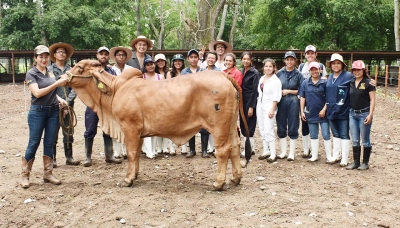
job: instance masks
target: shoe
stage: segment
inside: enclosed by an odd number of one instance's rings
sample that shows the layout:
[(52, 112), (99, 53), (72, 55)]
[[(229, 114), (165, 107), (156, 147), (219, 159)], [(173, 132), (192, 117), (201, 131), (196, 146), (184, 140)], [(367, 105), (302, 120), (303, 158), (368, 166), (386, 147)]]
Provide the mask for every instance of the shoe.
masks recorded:
[(53, 168), (53, 160), (51, 157), (44, 155), (43, 156), (44, 170), (44, 174), (43, 179), (45, 183), (47, 183), (49, 182), (55, 185), (60, 185), (61, 183), (61, 181), (57, 179), (57, 178), (53, 176), (52, 172)]
[(32, 158), (28, 163), (25, 158), (26, 157), (22, 157), (22, 168), (21, 177), (22, 175), (21, 186), (23, 188), (29, 188), (30, 186), (29, 177), (30, 179), (30, 173), (32, 169), (33, 163), (35, 159), (36, 158)]

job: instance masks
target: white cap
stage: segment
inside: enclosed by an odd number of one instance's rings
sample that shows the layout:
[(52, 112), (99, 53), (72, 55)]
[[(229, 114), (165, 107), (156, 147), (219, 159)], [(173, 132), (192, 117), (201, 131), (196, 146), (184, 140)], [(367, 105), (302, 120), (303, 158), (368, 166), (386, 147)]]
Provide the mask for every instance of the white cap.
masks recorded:
[(308, 45), (305, 49), (305, 53), (308, 53), (306, 52), (311, 51), (315, 53), (316, 51), (316, 47), (312, 45)]
[(160, 59), (165, 60), (163, 61), (167, 61), (165, 55), (160, 53), (161, 54), (157, 54), (155, 57), (155, 62), (156, 62)]

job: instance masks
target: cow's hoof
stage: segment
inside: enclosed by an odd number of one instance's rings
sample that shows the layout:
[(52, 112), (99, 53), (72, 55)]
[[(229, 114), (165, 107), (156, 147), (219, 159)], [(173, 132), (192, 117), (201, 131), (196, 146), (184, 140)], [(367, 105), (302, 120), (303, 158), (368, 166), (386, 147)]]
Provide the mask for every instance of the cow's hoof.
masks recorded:
[(214, 190), (217, 191), (222, 191), (225, 185), (225, 182), (221, 184), (220, 184), (216, 182), (214, 182), (213, 187), (214, 185)]
[(130, 179), (125, 178), (123, 182), (121, 183), (121, 187), (131, 187), (133, 184), (133, 180), (128, 180)]
[(231, 180), (231, 184), (235, 185), (233, 186), (238, 186), (240, 184), (241, 180), (240, 178), (231, 178), (230, 182)]

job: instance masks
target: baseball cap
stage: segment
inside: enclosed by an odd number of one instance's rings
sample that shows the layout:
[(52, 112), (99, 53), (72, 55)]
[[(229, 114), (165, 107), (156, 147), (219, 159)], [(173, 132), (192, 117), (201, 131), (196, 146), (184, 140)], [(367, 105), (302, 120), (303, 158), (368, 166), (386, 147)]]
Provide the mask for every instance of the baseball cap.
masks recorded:
[(316, 47), (312, 45), (308, 45), (305, 49), (305, 53), (308, 53), (306, 52), (311, 51), (315, 53), (316, 51)]
[(285, 59), (289, 57), (293, 57), (293, 58), (297, 59), (295, 53), (293, 51), (290, 51), (286, 52), (284, 57)]
[(314, 61), (310, 63), (309, 66), (309, 70), (311, 70), (311, 68), (321, 69), (320, 68), (320, 64), (317, 62)]
[(37, 46), (36, 46), (34, 50), (34, 54), (38, 55), (43, 53), (47, 53), (50, 54), (50, 52), (47, 46), (43, 45), (39, 45)]
[(362, 62), (364, 61), (358, 60), (354, 62), (353, 61), (352, 68), (351, 67), (352, 71), (354, 69), (365, 69), (365, 64)]
[(100, 53), (102, 51), (107, 51), (109, 54), (110, 51), (107, 47), (103, 46), (101, 47), (97, 50), (97, 53)]
[(150, 62), (155, 63), (155, 61), (151, 58), (146, 58), (144, 61), (144, 65), (145, 65)]
[(175, 54), (172, 59), (172, 62), (176, 60), (180, 60), (184, 61), (184, 56), (181, 54)]
[(194, 53), (198, 54), (196, 55), (199, 56), (199, 52), (195, 49), (192, 49), (188, 51), (187, 56), (188, 58), (190, 55), (190, 54)]
[(160, 59), (164, 60), (165, 62), (166, 60), (166, 58), (164, 54), (157, 54), (155, 57), (155, 62), (156, 62)]

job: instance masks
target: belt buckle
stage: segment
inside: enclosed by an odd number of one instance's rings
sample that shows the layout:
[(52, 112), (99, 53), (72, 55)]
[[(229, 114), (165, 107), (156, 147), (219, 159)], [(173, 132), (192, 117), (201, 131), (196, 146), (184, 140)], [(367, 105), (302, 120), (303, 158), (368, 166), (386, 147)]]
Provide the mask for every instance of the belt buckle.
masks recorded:
[(362, 113), (362, 110), (354, 110), (354, 113)]

